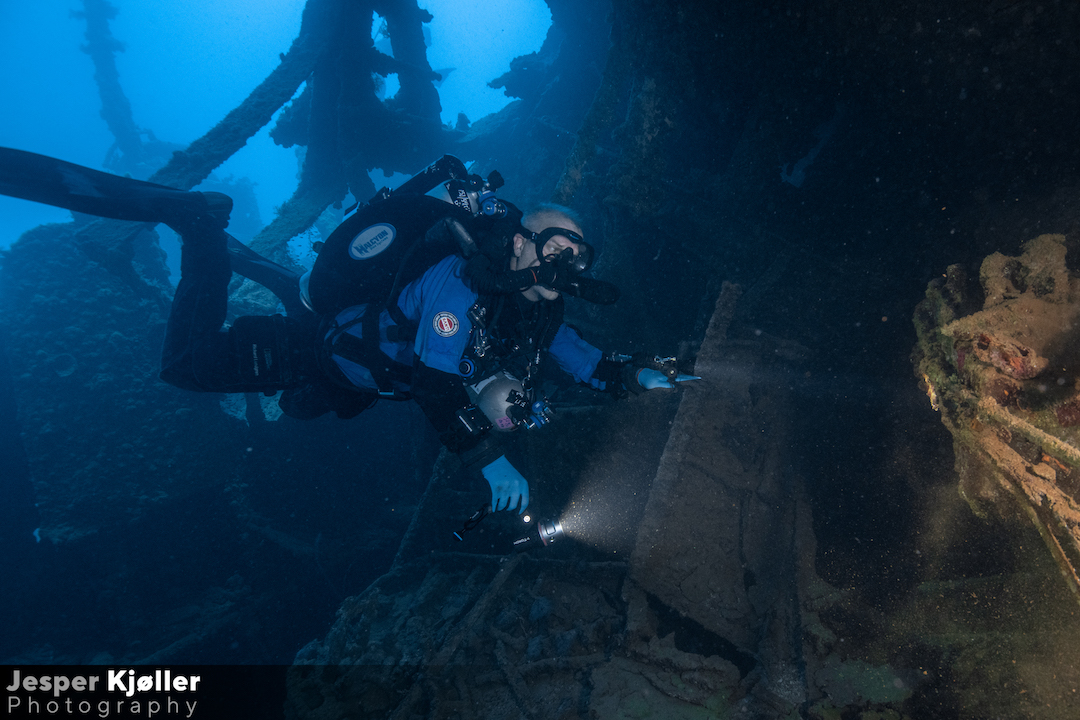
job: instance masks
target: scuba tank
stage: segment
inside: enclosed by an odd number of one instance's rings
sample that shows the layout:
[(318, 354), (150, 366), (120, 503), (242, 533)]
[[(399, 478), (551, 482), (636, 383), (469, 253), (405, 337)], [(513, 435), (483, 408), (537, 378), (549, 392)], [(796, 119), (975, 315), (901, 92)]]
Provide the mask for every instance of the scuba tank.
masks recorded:
[[(449, 255), (459, 254), (469, 261), (465, 271), (470, 284), (479, 294), (500, 295), (521, 291), (537, 282), (533, 270), (506, 271), (508, 244), (516, 232), (529, 233), (521, 226), (522, 212), (515, 206), (496, 197), (495, 192), (505, 184), (499, 172), (492, 170), (487, 179), (469, 173), (460, 159), (447, 154), (392, 191), (384, 187), (364, 206), (355, 206), (325, 242), (311, 271), (300, 278), (301, 302), (318, 315), (332, 315), (345, 308), (361, 304), (380, 303), (392, 308), (396, 293), (430, 267)], [(613, 284), (564, 271), (557, 290), (597, 304), (610, 304), (618, 298), (618, 290)]]
[(473, 230), (507, 214), (507, 205), (495, 198), (494, 191), (504, 183), (501, 176), (494, 170), (486, 180), (477, 175), (469, 175), (464, 164), (457, 158), (447, 154), (393, 191), (383, 188), (368, 204), (354, 208), (327, 239), (311, 270), (301, 281), (303, 303), (319, 315), (334, 314), (347, 307), (361, 304), (390, 302), (392, 294), (448, 255), (462, 254), (468, 257), (478, 251), (466, 226)]
[(331, 233), (317, 257), (307, 281), (310, 308), (319, 315), (335, 314), (346, 307), (363, 304), (387, 302), (398, 277), (407, 283), (441, 259), (459, 250), (453, 243), (434, 238), (428, 243), (426, 236), (428, 230), (445, 216), (461, 221), (470, 218), (466, 211), (432, 197), (404, 194), (392, 196), (356, 211)]

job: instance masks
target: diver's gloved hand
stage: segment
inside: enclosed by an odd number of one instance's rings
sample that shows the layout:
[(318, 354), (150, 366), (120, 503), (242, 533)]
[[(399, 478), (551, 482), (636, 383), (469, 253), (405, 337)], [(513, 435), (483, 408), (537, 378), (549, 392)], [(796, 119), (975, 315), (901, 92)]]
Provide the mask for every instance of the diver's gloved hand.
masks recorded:
[[(663, 388), (672, 389), (674, 386), (669, 378), (663, 373), (659, 371), (647, 368), (642, 368), (637, 371), (636, 376), (639, 385), (646, 390), (651, 390), (659, 388)], [(700, 377), (683, 374), (679, 373), (675, 379), (675, 382), (684, 382), (701, 379)]]
[(520, 504), (519, 514), (524, 512), (529, 503), (529, 489), (527, 480), (509, 463), (505, 456), (501, 456), (481, 469), (482, 474), (489, 484), (492, 491), (491, 507), (496, 511), (514, 509)]

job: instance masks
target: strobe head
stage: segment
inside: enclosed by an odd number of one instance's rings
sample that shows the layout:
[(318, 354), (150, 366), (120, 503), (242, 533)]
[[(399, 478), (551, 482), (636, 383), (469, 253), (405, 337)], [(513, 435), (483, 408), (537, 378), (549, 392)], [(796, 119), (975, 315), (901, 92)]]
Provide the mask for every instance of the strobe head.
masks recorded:
[(538, 534), (544, 546), (548, 546), (564, 536), (563, 529), (561, 523), (556, 520), (542, 520), (538, 522)]

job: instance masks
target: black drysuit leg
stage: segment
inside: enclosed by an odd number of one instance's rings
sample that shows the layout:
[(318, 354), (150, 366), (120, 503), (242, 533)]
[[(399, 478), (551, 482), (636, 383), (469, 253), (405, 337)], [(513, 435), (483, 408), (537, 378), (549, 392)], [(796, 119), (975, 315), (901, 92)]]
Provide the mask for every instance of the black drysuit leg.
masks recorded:
[(197, 391), (226, 392), (243, 390), (238, 371), (239, 364), (228, 332), (222, 330), (227, 308), (227, 294), (231, 273), (226, 234), (222, 229), (210, 227), (184, 229), (181, 263), (181, 278), (176, 290), (166, 329), (161, 362), (161, 379), (180, 388)]
[[(169, 383), (188, 390), (218, 392), (271, 392), (296, 386), (317, 371), (313, 352), (315, 321), (299, 302), (297, 274), (258, 255), (225, 233), (233, 200), (219, 193), (190, 192), (89, 169), (51, 157), (0, 147), (0, 194), (35, 201), (79, 212), (121, 220), (167, 224), (182, 236), (181, 276), (166, 330), (160, 377)], [(230, 330), (222, 331), (227, 305), (227, 290), (232, 270), (261, 283), (277, 295), (293, 317), (239, 317)]]
[(314, 315), (306, 313), (299, 318), (272, 316), (245, 316), (236, 319), (228, 330), (221, 330), (226, 317), (228, 285), (231, 277), (229, 238), (219, 225), (200, 220), (186, 226), (177, 224), (183, 241), (181, 256), (181, 278), (174, 296), (162, 351), (161, 379), (183, 389), (206, 392), (264, 392), (270, 394), (302, 385), (318, 373), (314, 350), (317, 325)]

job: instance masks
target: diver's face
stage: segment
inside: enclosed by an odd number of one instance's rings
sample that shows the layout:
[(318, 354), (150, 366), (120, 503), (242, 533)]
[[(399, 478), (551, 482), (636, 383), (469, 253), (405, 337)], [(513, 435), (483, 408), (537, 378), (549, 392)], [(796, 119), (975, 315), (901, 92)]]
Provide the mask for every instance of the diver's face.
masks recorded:
[[(514, 238), (514, 255), (511, 261), (511, 270), (519, 270), (539, 266), (543, 260), (536, 252), (536, 244), (518, 232)], [(543, 256), (548, 257), (557, 256), (566, 249), (571, 249), (576, 257), (579, 253), (581, 248), (566, 236), (556, 235), (549, 239), (543, 247)], [(560, 296), (558, 292), (542, 285), (534, 285), (522, 292), (523, 296), (532, 302), (536, 302), (542, 299), (555, 300)], [(564, 228), (582, 236), (581, 229), (574, 224), (567, 221)]]

